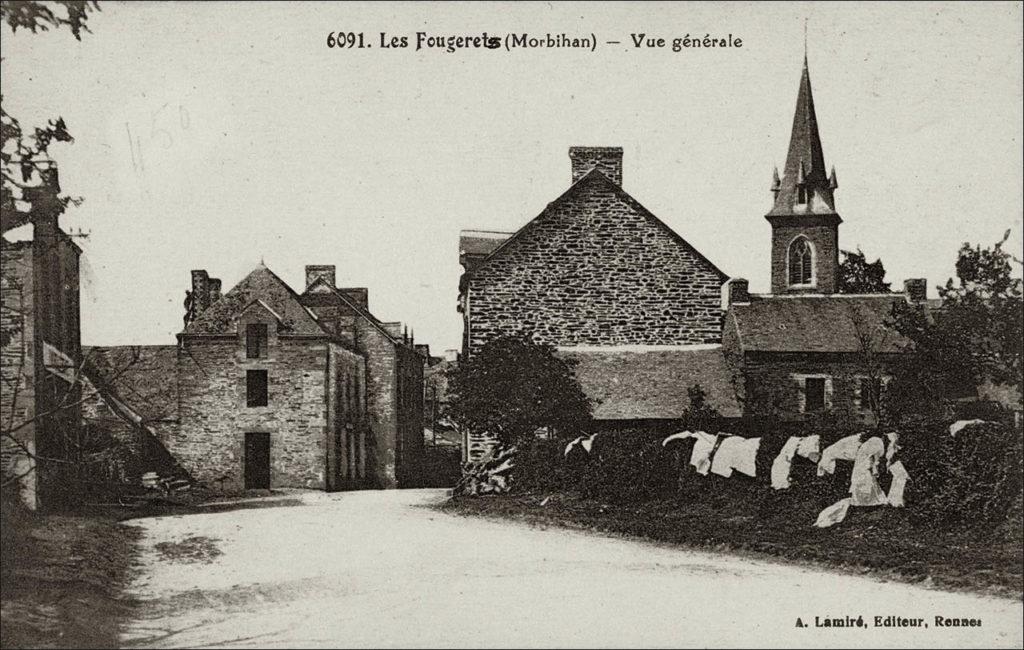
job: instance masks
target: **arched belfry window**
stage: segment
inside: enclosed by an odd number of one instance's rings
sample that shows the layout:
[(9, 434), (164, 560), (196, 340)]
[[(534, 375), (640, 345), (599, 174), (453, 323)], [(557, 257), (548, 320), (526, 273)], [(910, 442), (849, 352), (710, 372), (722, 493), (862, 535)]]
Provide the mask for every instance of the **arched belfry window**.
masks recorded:
[(806, 237), (801, 235), (792, 241), (789, 248), (788, 266), (789, 270), (789, 285), (811, 285), (814, 281), (814, 250), (812, 244)]

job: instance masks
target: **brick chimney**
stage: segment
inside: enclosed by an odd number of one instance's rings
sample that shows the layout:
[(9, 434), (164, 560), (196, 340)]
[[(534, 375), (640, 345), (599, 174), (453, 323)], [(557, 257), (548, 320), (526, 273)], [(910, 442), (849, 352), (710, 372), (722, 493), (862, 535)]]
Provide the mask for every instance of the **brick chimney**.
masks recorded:
[(335, 281), (335, 277), (336, 269), (334, 265), (308, 265), (305, 267), (306, 273), (306, 287), (307, 289), (320, 278), (323, 278), (328, 285), (332, 288), (336, 286)]
[(726, 296), (726, 307), (736, 304), (745, 304), (750, 302), (749, 287), (748, 279), (740, 278), (732, 278), (727, 283), (724, 289)]
[(614, 183), (620, 186), (622, 185), (622, 167), (623, 149), (619, 147), (588, 147), (574, 146), (569, 149), (569, 156), (571, 160), (572, 176), (572, 183), (575, 183), (592, 170), (596, 168)]
[(913, 278), (904, 280), (904, 292), (909, 303), (916, 303), (927, 301), (927, 280), (924, 278)]
[(208, 278), (209, 296), (209, 305), (213, 305), (221, 298), (222, 292), (222, 280), (215, 278)]
[(210, 304), (210, 279), (206, 270), (191, 270), (192, 288), (192, 318), (196, 317), (208, 308)]

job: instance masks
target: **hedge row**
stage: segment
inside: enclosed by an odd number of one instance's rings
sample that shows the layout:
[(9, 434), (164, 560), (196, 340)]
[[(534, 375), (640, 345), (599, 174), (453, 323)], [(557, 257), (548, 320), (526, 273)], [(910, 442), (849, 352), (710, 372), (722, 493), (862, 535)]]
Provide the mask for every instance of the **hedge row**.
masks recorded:
[[(599, 434), (589, 455), (577, 449), (569, 458), (564, 457), (565, 441), (539, 441), (520, 452), (512, 479), (512, 490), (523, 492), (571, 492), (587, 498), (612, 503), (631, 503), (668, 498), (727, 504), (741, 502), (761, 518), (809, 516), (811, 523), (819, 510), (847, 495), (852, 463), (838, 463), (836, 474), (818, 478), (813, 462), (794, 462), (791, 489), (774, 492), (769, 485), (770, 465), (789, 435), (763, 435), (758, 460), (758, 478), (752, 479), (736, 473), (730, 478), (698, 475), (688, 463), (692, 442), (665, 448), (660, 443), (670, 431), (629, 430)], [(1021, 432), (1000, 423), (972, 426), (952, 438), (945, 427), (933, 426), (900, 431), (900, 457), (911, 476), (905, 492), (908, 515), (915, 521), (946, 525), (994, 526), (1008, 523), (1020, 529), (1024, 461)], [(884, 470), (879, 478), (882, 488), (888, 490), (890, 478)], [(823, 448), (841, 436), (823, 433)]]

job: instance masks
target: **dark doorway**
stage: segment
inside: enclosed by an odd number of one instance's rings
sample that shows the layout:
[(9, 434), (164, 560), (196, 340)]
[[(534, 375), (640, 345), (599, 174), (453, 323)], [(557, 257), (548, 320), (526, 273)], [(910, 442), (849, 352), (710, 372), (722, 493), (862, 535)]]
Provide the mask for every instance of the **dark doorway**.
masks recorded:
[(270, 489), (270, 434), (265, 432), (251, 432), (245, 434), (245, 448), (244, 452), (245, 472), (245, 489)]

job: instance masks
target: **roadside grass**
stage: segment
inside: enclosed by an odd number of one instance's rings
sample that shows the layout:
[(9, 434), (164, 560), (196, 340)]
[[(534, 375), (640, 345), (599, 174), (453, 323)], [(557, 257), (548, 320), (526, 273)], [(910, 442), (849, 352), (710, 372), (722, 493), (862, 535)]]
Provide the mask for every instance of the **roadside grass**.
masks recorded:
[(137, 555), (137, 543), (142, 531), (134, 527), (120, 524), (116, 517), (94, 517), (57, 515), (41, 516), (25, 513), (4, 513), (3, 578), (0, 589), (0, 645), (5, 648), (117, 647), (120, 623), (132, 609), (133, 603), (123, 597), (123, 591), (131, 579)]
[(827, 529), (813, 528), (818, 506), (813, 504), (788, 510), (760, 508), (755, 500), (745, 501), (734, 499), (686, 500), (681, 497), (657, 499), (635, 503), (607, 503), (566, 493), (536, 493), (478, 497), (456, 497), (436, 507), (450, 513), (514, 520), (541, 527), (551, 526), (631, 537), (688, 549), (742, 554), (760, 558), (775, 558), (815, 567), (950, 590), (964, 591), (1021, 600), (1024, 562), (1019, 521), (1009, 521), (1009, 528), (988, 532), (943, 528), (915, 518), (909, 509), (877, 508), (853, 508), (844, 523)]
[[(302, 500), (284, 493), (269, 492), (257, 500), (249, 496), (229, 497), (201, 494), (139, 501), (128, 506), (115, 503), (86, 505), (74, 515), (40, 515), (6, 504), (3, 511), (2, 578), (0, 582), (0, 648), (117, 648), (121, 626), (139, 604), (123, 595), (136, 572), (141, 531), (129, 521), (141, 517), (168, 516), (302, 505)], [(156, 550), (166, 558), (181, 562), (210, 562), (220, 553), (215, 540), (203, 537), (192, 537)]]

